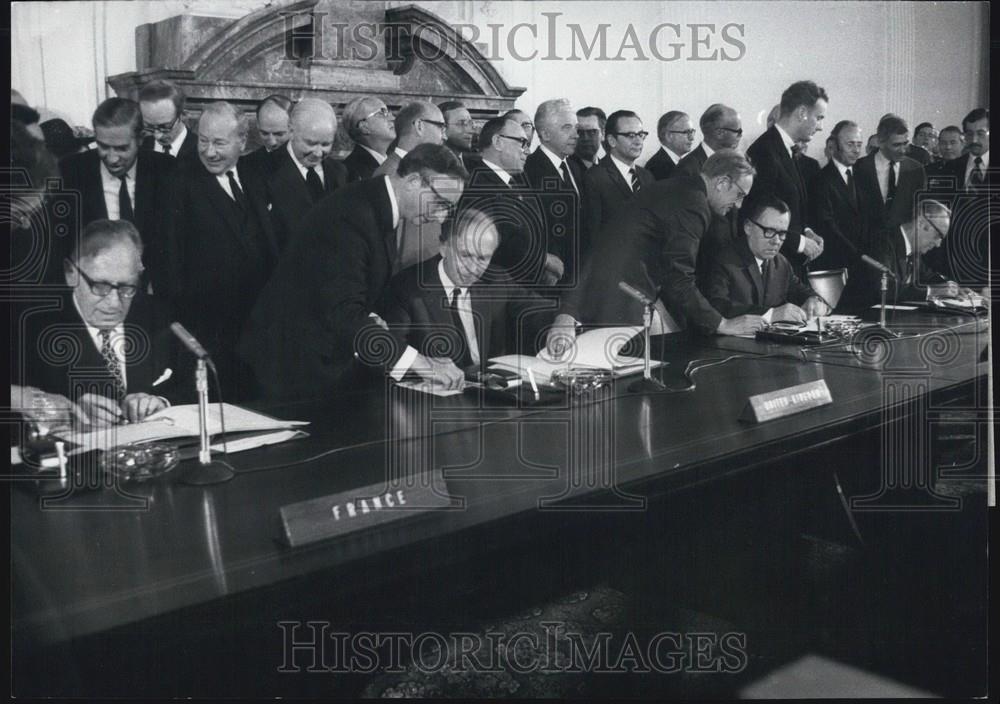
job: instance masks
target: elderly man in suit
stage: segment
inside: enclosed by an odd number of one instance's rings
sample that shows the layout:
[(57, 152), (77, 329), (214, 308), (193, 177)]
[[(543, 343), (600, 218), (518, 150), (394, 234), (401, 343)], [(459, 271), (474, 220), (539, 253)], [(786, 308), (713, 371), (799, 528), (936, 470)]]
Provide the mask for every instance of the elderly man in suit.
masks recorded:
[(166, 396), (178, 390), (177, 350), (169, 329), (170, 320), (159, 301), (144, 294), (142, 280), (142, 242), (135, 227), (129, 221), (104, 219), (91, 222), (64, 263), (66, 290), (60, 294), (59, 310), (23, 315), (20, 342), (14, 346), (15, 363), (12, 374), (24, 384), (65, 397), (78, 404), (91, 424), (104, 425), (126, 421), (137, 421), (169, 405)]
[(858, 190), (873, 236), (878, 236), (878, 232), (892, 230), (911, 219), (917, 192), (925, 187), (926, 178), (924, 170), (920, 163), (906, 156), (909, 139), (909, 131), (905, 121), (896, 115), (887, 115), (880, 121), (877, 130), (878, 151), (857, 161), (855, 169)]
[(279, 251), (285, 247), (307, 212), (324, 197), (346, 183), (347, 171), (343, 164), (330, 157), (336, 131), (336, 115), (330, 104), (318, 99), (304, 98), (293, 109), (289, 127), (291, 136), (285, 146), (277, 151), (271, 172), (267, 179), (267, 185), (276, 242)]
[(167, 228), (170, 259), (168, 283), (172, 301), (180, 320), (214, 357), (219, 374), (224, 397), (229, 400), (245, 400), (254, 386), (249, 371), (238, 359), (235, 349), (239, 334), (258, 293), (268, 279), (277, 253), (268, 206), (266, 183), (258, 171), (238, 161), (245, 144), (248, 129), (245, 116), (229, 103), (221, 101), (206, 105), (198, 124), (198, 158), (181, 161), (171, 195), (172, 209)]
[(426, 358), (413, 349), (397, 349), (384, 329), (385, 295), (398, 253), (398, 235), (403, 219), (415, 222), (443, 221), (460, 198), (467, 173), (455, 156), (443, 145), (422, 144), (410, 151), (401, 161), (397, 172), (346, 186), (325, 199), (306, 216), (298, 235), (290, 243), (252, 312), (242, 338), (239, 351), (255, 370), (264, 395), (275, 398), (320, 397), (356, 383), (364, 367), (381, 367), (392, 361), (453, 389), (461, 385), (463, 375), (452, 362)]
[(535, 131), (534, 124), (529, 114), (522, 110), (515, 108), (508, 111), (502, 117), (513, 119), (516, 122), (522, 127), (528, 140), (528, 146), (530, 147)]
[(812, 289), (798, 278), (787, 259), (780, 252), (782, 242), (787, 235), (790, 213), (788, 206), (778, 198), (769, 196), (753, 203), (743, 219), (744, 236), (721, 251), (711, 261), (702, 289), (706, 298), (721, 315), (727, 318), (748, 314), (759, 315), (765, 323), (784, 321), (804, 324), (808, 318), (829, 314), (830, 309)]
[(95, 134), (96, 149), (69, 156), (60, 163), (65, 189), (79, 193), (81, 203), (80, 222), (81, 228), (99, 219), (126, 220), (135, 224), (145, 245), (145, 267), (155, 293), (165, 287), (166, 250), (162, 240), (161, 225), (168, 209), (167, 190), (176, 161), (163, 154), (138, 148), (143, 124), (138, 103), (122, 98), (111, 98), (102, 102), (94, 112), (92, 122)]
[[(439, 255), (402, 272), (391, 282), (386, 317), (390, 330), (402, 340), (398, 350), (408, 345), (427, 357), (448, 358), (461, 369), (480, 369), (490, 358), (518, 352), (517, 340), (535, 340), (530, 321), (551, 316), (551, 311), (537, 295), (517, 286), (505, 271), (491, 266), (491, 260), (500, 243), (500, 234), (492, 218), (470, 207), (444, 226)], [(390, 367), (397, 376), (405, 370), (397, 363)], [(512, 321), (523, 329), (510, 330)]]
[(289, 123), (293, 102), (286, 96), (275, 94), (267, 97), (259, 103), (256, 112), (257, 131), (262, 145), (257, 149), (244, 157), (247, 163), (267, 174), (273, 170), (274, 162), (280, 154), (280, 148), (284, 146), (290, 138)]
[(189, 130), (182, 119), (185, 101), (184, 93), (173, 83), (163, 80), (154, 80), (142, 86), (139, 91), (138, 100), (142, 116), (144, 133), (148, 135), (142, 144), (142, 149), (150, 149), (177, 158), (195, 158), (197, 149), (197, 135)]
[[(584, 177), (584, 209), (583, 213), (584, 237), (581, 249), (585, 253), (590, 251), (608, 223), (613, 221), (620, 209), (638, 192), (655, 181), (652, 175), (645, 169), (636, 165), (635, 161), (641, 153), (647, 133), (643, 128), (641, 119), (633, 111), (619, 110), (610, 115), (606, 124), (606, 142), (609, 152), (594, 168), (588, 170)], [(612, 231), (603, 234), (613, 236)]]
[(858, 195), (854, 167), (864, 148), (864, 140), (859, 126), (851, 120), (841, 120), (831, 132), (832, 150), (830, 159), (814, 180), (809, 200), (810, 210), (808, 220), (824, 241), (824, 252), (814, 261), (814, 267), (818, 270), (843, 268), (854, 262), (866, 242), (866, 224)]
[(681, 159), (673, 175), (685, 174), (690, 178), (699, 174), (703, 165), (709, 156), (719, 149), (738, 149), (743, 132), (740, 115), (733, 108), (717, 103), (707, 108), (700, 118), (699, 126), (703, 136), (702, 142)]
[(584, 173), (598, 163), (599, 155), (604, 144), (607, 116), (602, 109), (592, 106), (587, 106), (576, 111), (578, 140), (573, 154), (569, 157), (569, 161), (576, 164), (580, 171)]
[(343, 109), (342, 118), (348, 134), (355, 143), (354, 150), (342, 161), (348, 172), (348, 182), (371, 178), (376, 170), (386, 159), (387, 151), (396, 137), (393, 118), (388, 108), (382, 100), (373, 96), (366, 96), (353, 99)]
[(585, 272), (583, 284), (565, 298), (547, 338), (547, 350), (558, 357), (567, 351), (575, 335), (576, 325), (633, 325), (641, 323), (644, 305), (619, 290), (619, 282), (625, 282), (656, 301), (663, 320), (669, 315), (677, 325), (684, 325), (706, 334), (750, 334), (764, 325), (760, 315), (748, 314), (727, 318), (714, 308), (696, 286), (695, 272), (699, 246), (709, 227), (713, 213), (722, 216), (740, 205), (753, 184), (754, 170), (746, 158), (734, 150), (720, 150), (707, 159), (701, 173), (692, 178), (680, 176), (657, 182), (641, 190), (621, 216), (617, 238), (601, 238)]
[(659, 118), (657, 126), (657, 135), (661, 148), (645, 163), (645, 168), (654, 176), (655, 180), (664, 180), (670, 177), (682, 158), (692, 150), (696, 131), (691, 125), (691, 119), (686, 113), (679, 111), (668, 111)]

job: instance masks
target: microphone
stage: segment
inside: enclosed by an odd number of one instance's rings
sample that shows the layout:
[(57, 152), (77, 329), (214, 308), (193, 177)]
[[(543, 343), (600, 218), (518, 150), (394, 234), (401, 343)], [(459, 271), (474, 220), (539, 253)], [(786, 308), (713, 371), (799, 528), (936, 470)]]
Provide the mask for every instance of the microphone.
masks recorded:
[(173, 322), (170, 326), (171, 330), (188, 349), (193, 354), (199, 359), (205, 359), (209, 358), (209, 354), (202, 346), (193, 335), (186, 330), (179, 322)]
[(888, 275), (894, 278), (897, 278), (894, 272), (880, 262), (865, 254), (861, 254), (861, 261), (880, 272)]
[(638, 301), (646, 306), (653, 306), (654, 302), (651, 298), (639, 290), (624, 281), (620, 281), (618, 284), (618, 288), (627, 295)]

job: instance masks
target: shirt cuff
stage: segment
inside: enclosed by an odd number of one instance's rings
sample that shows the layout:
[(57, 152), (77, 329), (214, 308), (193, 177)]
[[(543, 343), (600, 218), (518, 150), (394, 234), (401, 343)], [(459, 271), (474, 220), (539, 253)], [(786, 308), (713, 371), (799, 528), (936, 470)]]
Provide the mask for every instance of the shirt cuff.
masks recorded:
[(766, 324), (771, 324), (772, 320), (772, 316), (775, 308), (770, 308), (762, 315), (762, 319)]
[(412, 365), (418, 354), (416, 349), (408, 345), (394, 366), (390, 373), (391, 377), (397, 382), (401, 380)]
[(804, 252), (805, 248), (805, 243), (806, 237), (801, 236), (799, 240), (798, 246), (796, 251), (800, 254)]

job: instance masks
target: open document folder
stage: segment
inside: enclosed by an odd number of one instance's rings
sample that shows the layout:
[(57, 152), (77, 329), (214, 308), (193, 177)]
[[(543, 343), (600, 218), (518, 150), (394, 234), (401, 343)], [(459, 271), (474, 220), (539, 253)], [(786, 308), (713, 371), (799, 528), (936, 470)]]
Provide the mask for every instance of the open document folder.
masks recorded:
[[(642, 326), (621, 326), (592, 329), (578, 336), (569, 352), (558, 360), (552, 359), (544, 349), (535, 356), (519, 355), (507, 355), (490, 359), (487, 367), (516, 373), (526, 379), (529, 369), (539, 383), (550, 383), (554, 372), (566, 369), (599, 369), (612, 371), (615, 376), (624, 376), (641, 371), (644, 359), (620, 354), (622, 348), (634, 337), (642, 332)], [(663, 362), (653, 360), (651, 368), (662, 366)]]
[[(92, 450), (104, 450), (131, 443), (149, 442), (177, 438), (199, 436), (199, 413), (197, 404), (186, 404), (169, 407), (149, 416), (141, 422), (104, 427), (88, 432), (67, 432), (62, 438), (78, 446), (73, 452), (84, 452)], [(307, 425), (308, 421), (288, 421), (277, 419), (230, 404), (224, 404), (225, 433), (259, 432), (285, 430)], [(214, 403), (209, 406), (208, 429), (210, 436), (222, 432), (219, 404)]]

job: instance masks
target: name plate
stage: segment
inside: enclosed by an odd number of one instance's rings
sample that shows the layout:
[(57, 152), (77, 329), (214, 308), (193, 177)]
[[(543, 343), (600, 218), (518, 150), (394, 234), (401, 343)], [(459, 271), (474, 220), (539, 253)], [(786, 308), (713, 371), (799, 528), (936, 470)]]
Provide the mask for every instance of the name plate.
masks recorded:
[(280, 507), (282, 541), (293, 548), (366, 530), (436, 510), (446, 509), (452, 506), (442, 474), (438, 472), (411, 478), (408, 482), (387, 483), (382, 482)]
[(832, 403), (832, 397), (825, 381), (822, 379), (749, 397), (747, 404), (740, 417), (741, 422), (758, 423), (784, 417)]

